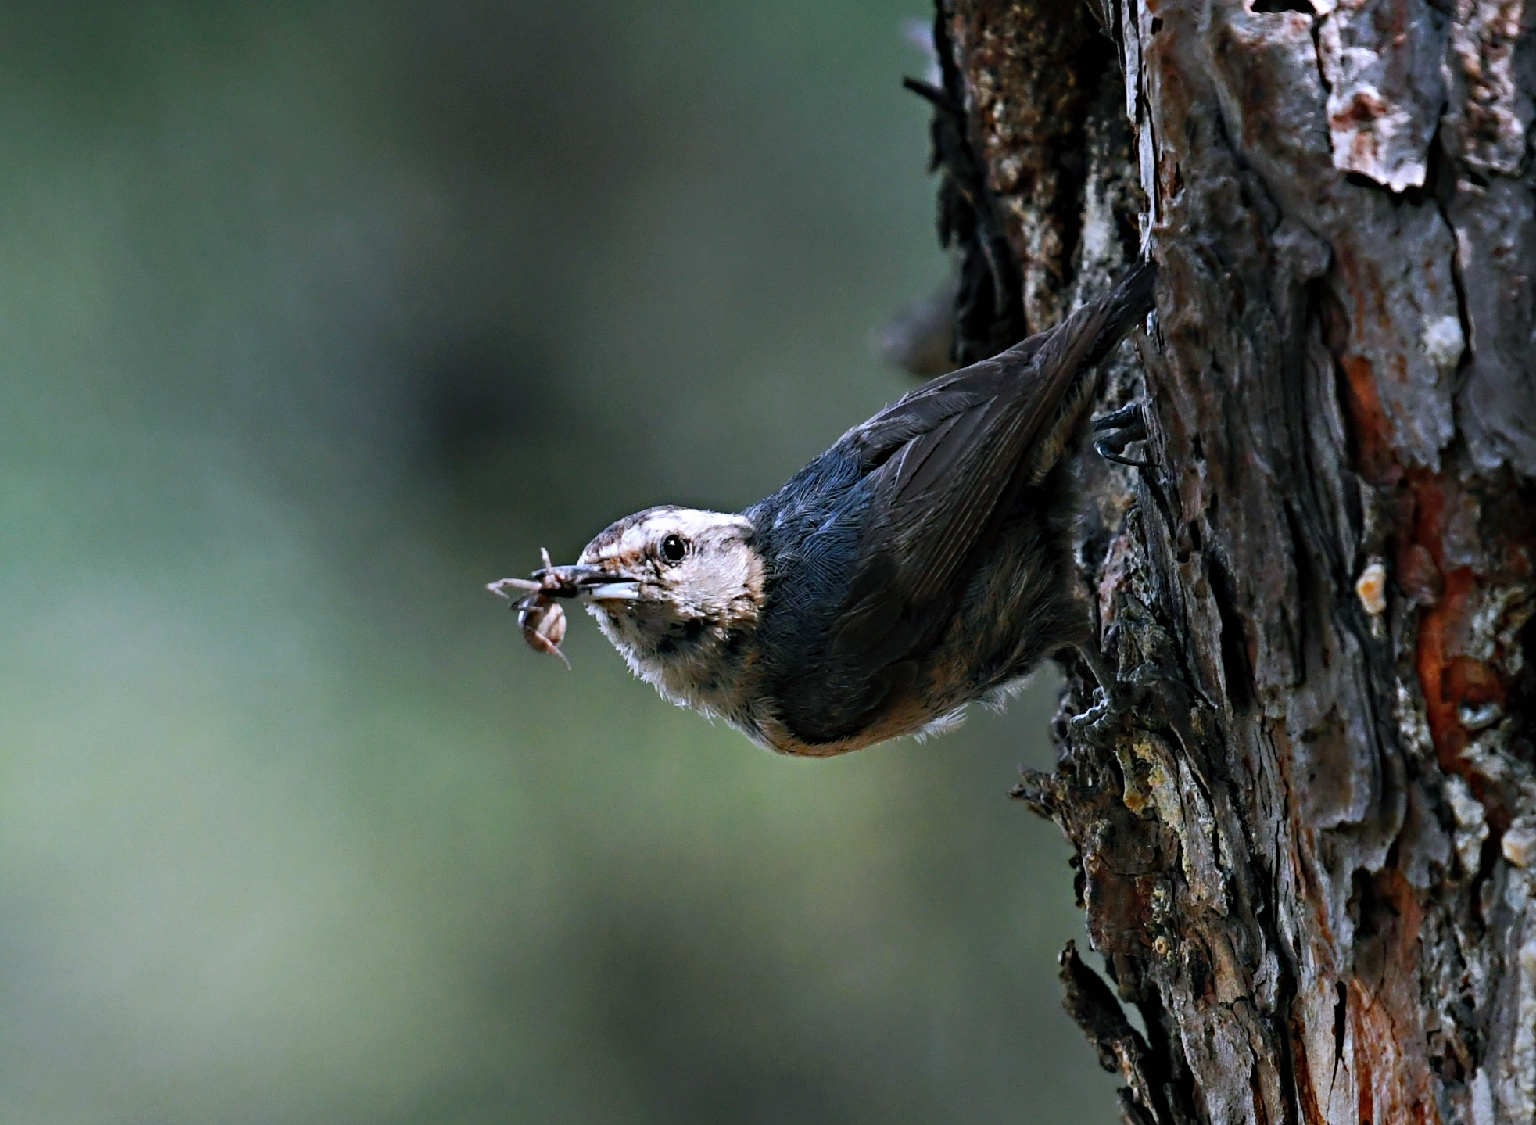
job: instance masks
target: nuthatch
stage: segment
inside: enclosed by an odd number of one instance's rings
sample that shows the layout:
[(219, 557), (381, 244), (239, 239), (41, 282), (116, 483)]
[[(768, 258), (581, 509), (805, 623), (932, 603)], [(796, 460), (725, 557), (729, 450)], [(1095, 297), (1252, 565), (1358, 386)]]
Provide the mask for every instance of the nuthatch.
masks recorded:
[(533, 591), (518, 604), (531, 642), (551, 652), (547, 612), (559, 598), (579, 598), (633, 671), (669, 700), (724, 720), (767, 748), (795, 755), (832, 756), (906, 734), (931, 733), (954, 725), (970, 702), (1001, 703), (1052, 651), (1089, 642), (1088, 609), (1072, 584), (1068, 543), (1075, 510), (1068, 461), (1098, 383), (1099, 367), (1129, 328), (1152, 309), (1155, 267), (1147, 262), (1103, 298), (994, 357), (928, 383), (847, 433), (775, 493), (736, 515), (663, 505), (621, 519), (592, 539), (573, 566), (543, 567), (528, 580), (506, 579), (489, 588)]

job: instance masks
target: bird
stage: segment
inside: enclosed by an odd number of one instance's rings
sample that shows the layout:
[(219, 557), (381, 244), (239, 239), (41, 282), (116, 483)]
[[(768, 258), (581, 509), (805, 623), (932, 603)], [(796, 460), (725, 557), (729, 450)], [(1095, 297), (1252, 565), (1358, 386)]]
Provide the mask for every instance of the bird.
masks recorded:
[[(1072, 575), (1069, 538), (1078, 507), (1072, 465), (1107, 355), (1154, 308), (1155, 263), (1137, 265), (1115, 288), (1050, 328), (993, 356), (926, 383), (851, 430), (770, 496), (734, 514), (664, 504), (626, 516), (595, 535), (572, 565), (542, 567), (530, 577), (490, 583), (493, 592), (532, 591), (517, 604), (530, 643), (548, 653), (565, 630), (558, 599), (580, 601), (635, 674), (671, 701), (727, 723), (767, 749), (792, 756), (830, 757), (906, 735), (928, 736), (954, 727), (972, 702), (1001, 706), (1049, 655), (1075, 646), (1092, 655), (1089, 608)], [(1114, 690), (1097, 659), (1089, 661), (1104, 693)], [(1104, 456), (1126, 461), (1098, 443)]]

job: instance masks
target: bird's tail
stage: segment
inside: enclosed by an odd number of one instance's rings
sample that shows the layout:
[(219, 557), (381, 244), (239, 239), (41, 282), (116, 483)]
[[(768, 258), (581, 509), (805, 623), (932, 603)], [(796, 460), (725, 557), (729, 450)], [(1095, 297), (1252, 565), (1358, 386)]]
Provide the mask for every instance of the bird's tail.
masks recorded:
[(1104, 298), (1089, 309), (1098, 314), (1099, 323), (1089, 348), (1083, 359), (1084, 366), (1095, 366), (1107, 356), (1136, 322), (1144, 318), (1154, 308), (1154, 291), (1157, 273), (1156, 261), (1149, 259), (1141, 262)]
[(1099, 367), (1133, 325), (1153, 309), (1156, 266), (1150, 259), (1139, 264), (1109, 293), (1072, 313), (1065, 321), (1036, 339), (1040, 341), (1031, 362), (1044, 381), (1035, 392), (1041, 404), (1050, 404), (1051, 414), (1039, 432), (1031, 458), (1024, 469), (1027, 480), (1037, 484), (1058, 463), (1071, 444), (1092, 401), (1099, 381)]

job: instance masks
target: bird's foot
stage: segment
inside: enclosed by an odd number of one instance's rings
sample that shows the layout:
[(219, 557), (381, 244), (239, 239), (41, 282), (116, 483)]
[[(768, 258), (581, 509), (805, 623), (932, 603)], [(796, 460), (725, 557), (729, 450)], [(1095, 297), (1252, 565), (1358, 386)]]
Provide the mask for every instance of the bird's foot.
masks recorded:
[(1113, 692), (1107, 692), (1102, 688), (1095, 688), (1094, 693), (1095, 702), (1086, 710), (1070, 718), (1069, 725), (1073, 733), (1091, 742), (1097, 742), (1110, 733), (1121, 715), (1125, 712), (1126, 708)]
[(1090, 743), (1102, 744), (1126, 725), (1127, 721), (1144, 712), (1149, 700), (1155, 698), (1155, 686), (1162, 681), (1159, 670), (1151, 663), (1143, 663), (1133, 669), (1128, 678), (1120, 676), (1098, 651), (1084, 646), (1078, 650), (1097, 682), (1092, 694), (1093, 702), (1089, 707), (1069, 720), (1068, 725), (1072, 733)]
[(1154, 467), (1152, 461), (1129, 458), (1124, 455), (1125, 448), (1134, 443), (1146, 441), (1149, 437), (1143, 405), (1139, 402), (1134, 402), (1120, 409), (1093, 419), (1091, 425), (1093, 433), (1105, 435), (1094, 440), (1094, 449), (1102, 457), (1111, 462), (1131, 467), (1145, 469)]
[(1115, 673), (1097, 650), (1084, 645), (1078, 650), (1097, 682), (1093, 695), (1094, 702), (1084, 711), (1070, 719), (1069, 726), (1074, 733), (1093, 742), (1109, 733), (1129, 708), (1130, 700), (1122, 688)]

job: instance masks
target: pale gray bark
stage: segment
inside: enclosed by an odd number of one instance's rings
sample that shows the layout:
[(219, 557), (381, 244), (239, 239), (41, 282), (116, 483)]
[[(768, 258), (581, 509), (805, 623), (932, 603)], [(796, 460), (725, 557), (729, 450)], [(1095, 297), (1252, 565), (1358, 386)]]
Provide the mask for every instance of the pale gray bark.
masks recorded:
[[(1062, 731), (1059, 769), (1026, 777), (1019, 795), (1060, 824), (1076, 849), (1089, 933), (1114, 978), (1110, 989), (1068, 950), (1068, 1005), (1125, 1085), (1121, 1108), (1128, 1122), (1536, 1122), (1536, 406), (1536, 179), (1532, 154), (1536, 5), (1521, 0), (1099, 1), (1086, 5), (1010, 0), (942, 0), (937, 39), (984, 183), (958, 193), (1003, 229), (1018, 267), (1010, 285), (1029, 331), (1045, 326), (1149, 244), (1162, 265), (1156, 322), (1109, 381), (1108, 402), (1144, 392), (1152, 417), (1151, 470), (1099, 469), (1097, 516), (1083, 525), (1080, 559), (1106, 651), (1137, 698), (1131, 717), (1094, 740)], [(1085, 707), (1084, 683), (1074, 679), (1065, 711)], [(1140, 1010), (1145, 1037), (1125, 1020), (1122, 1003)]]

